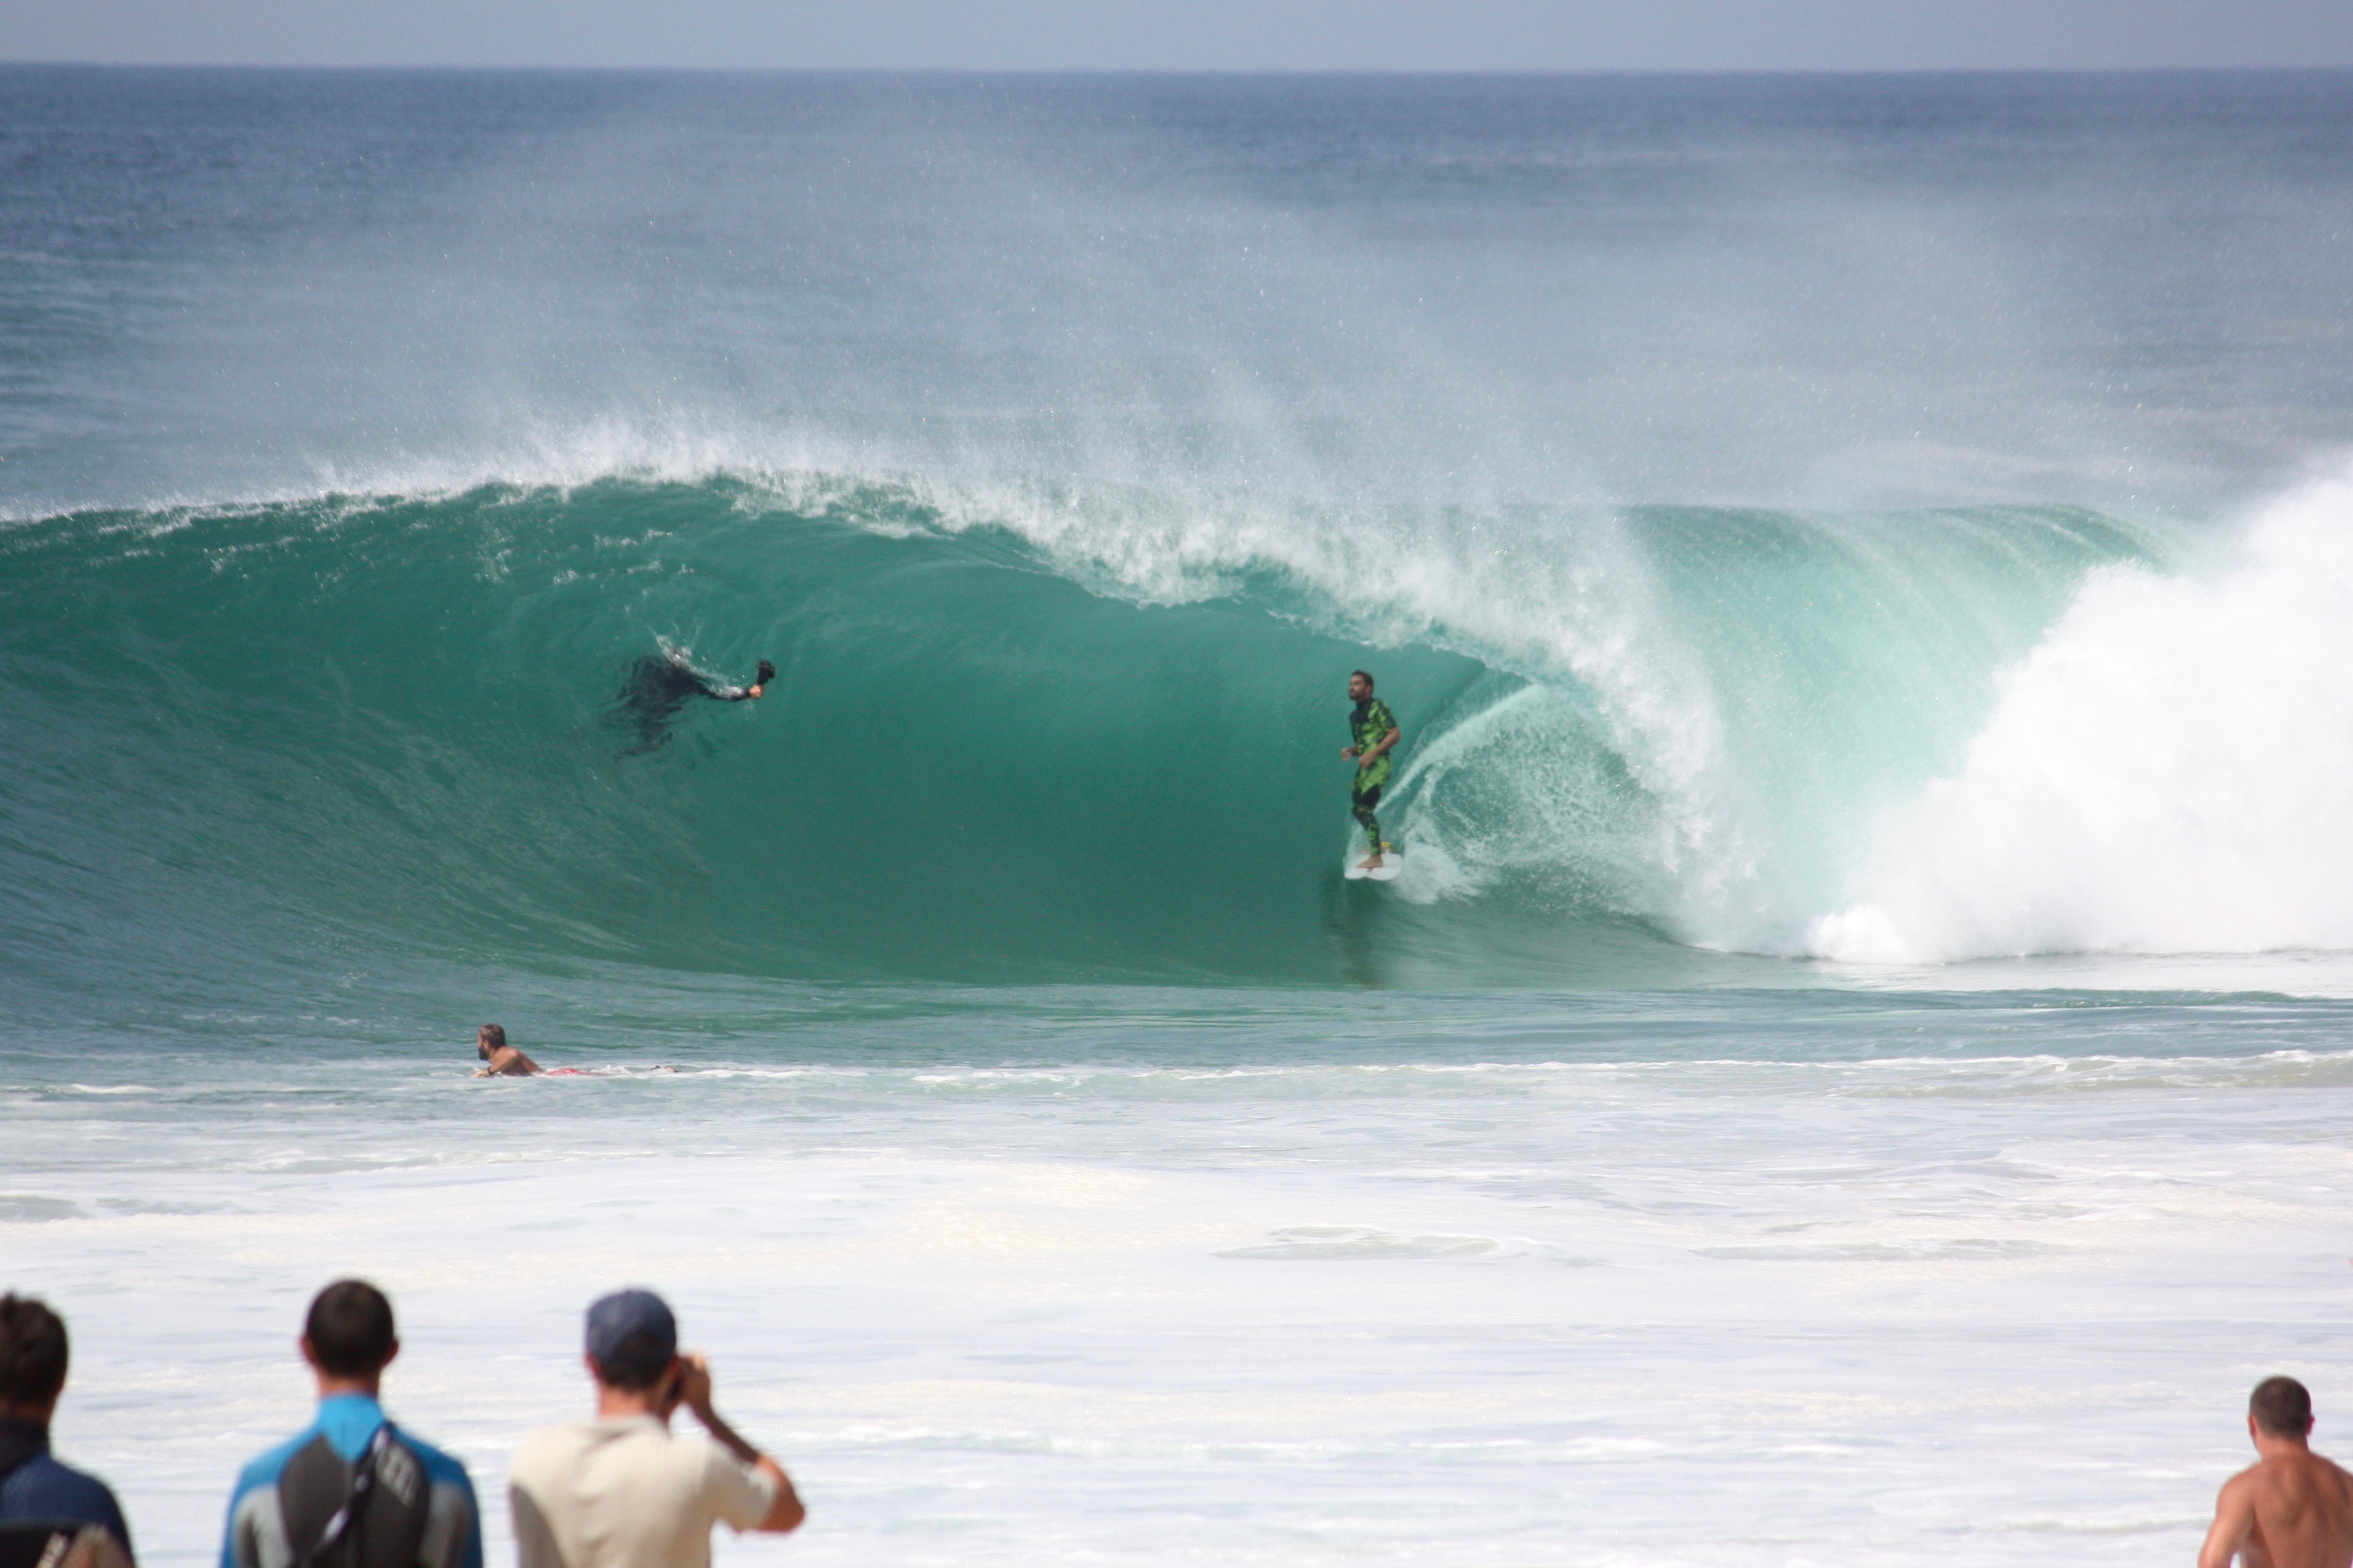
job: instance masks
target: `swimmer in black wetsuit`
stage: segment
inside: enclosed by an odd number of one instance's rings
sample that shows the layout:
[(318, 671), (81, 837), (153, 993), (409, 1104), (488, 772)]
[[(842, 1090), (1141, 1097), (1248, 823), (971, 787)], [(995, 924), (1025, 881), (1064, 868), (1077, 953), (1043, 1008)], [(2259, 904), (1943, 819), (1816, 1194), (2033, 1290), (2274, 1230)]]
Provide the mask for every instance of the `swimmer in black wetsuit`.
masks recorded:
[(745, 688), (716, 683), (694, 668), (684, 653), (673, 651), (659, 657), (646, 655), (632, 665), (624, 689), (616, 704), (615, 718), (638, 731), (638, 743), (630, 749), (631, 755), (650, 752), (667, 742), (670, 725), (682, 705), (691, 698), (702, 697), (729, 702), (760, 699), (776, 673), (772, 661), (760, 659), (754, 683)]

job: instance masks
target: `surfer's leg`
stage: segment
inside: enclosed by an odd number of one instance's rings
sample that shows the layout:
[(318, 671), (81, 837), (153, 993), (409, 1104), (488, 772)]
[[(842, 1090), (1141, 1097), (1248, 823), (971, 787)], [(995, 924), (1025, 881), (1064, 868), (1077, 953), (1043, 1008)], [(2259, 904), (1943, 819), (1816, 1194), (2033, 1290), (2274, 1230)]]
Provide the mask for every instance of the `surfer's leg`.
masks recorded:
[(1352, 792), (1352, 815), (1365, 829), (1370, 858), (1366, 864), (1377, 863), (1382, 856), (1382, 840), (1375, 811), (1382, 792), (1381, 784), (1365, 784), (1360, 777)]

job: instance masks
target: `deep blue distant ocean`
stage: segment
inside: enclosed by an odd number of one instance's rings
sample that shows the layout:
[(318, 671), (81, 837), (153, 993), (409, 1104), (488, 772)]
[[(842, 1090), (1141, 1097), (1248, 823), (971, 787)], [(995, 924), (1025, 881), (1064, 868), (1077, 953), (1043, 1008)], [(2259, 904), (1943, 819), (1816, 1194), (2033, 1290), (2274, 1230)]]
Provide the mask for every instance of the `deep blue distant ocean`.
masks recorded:
[[(116, 1482), (149, 1568), (209, 1562), (235, 1463), (301, 1418), (291, 1340), (309, 1291), (341, 1271), (380, 1279), (403, 1312), (395, 1415), (472, 1464), (505, 1563), (504, 1462), (524, 1428), (581, 1409), (577, 1309), (621, 1282), (670, 1292), (738, 1423), (791, 1466), (813, 1510), (799, 1537), (720, 1542), (723, 1564), (2123, 1563), (2193, 1554), (2256, 1377), (2291, 1371), (2314, 1385), (2326, 1451), (2353, 1413), (2353, 73), (1837, 77), (955, 77), (151, 70), (0, 67), (0, 1284), (51, 1299), (77, 1334), (58, 1447)], [(1405, 732), (1379, 817), (1402, 876), (1350, 882), (1348, 674), (1363, 668)], [(565, 1079), (473, 1082), (472, 1037), (487, 1020)]]

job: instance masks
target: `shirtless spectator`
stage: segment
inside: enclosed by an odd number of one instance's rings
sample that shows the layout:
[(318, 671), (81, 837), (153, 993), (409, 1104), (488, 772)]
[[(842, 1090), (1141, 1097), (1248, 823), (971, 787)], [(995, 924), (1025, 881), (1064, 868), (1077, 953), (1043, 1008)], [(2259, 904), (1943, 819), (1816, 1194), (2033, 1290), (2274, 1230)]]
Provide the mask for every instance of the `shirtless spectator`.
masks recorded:
[(2275, 1375), (2257, 1384), (2251, 1396), (2247, 1427), (2261, 1459), (2223, 1485), (2218, 1500), (2215, 1520), (2199, 1556), (2200, 1568), (2228, 1568), (2235, 1555), (2247, 1568), (2353, 1568), (2353, 1475), (2308, 1449), (2307, 1441), (2314, 1421), (2309, 1393), (2298, 1381)]
[[(804, 1510), (782, 1466), (742, 1438), (712, 1408), (711, 1374), (702, 1356), (679, 1354), (675, 1321), (666, 1303), (648, 1290), (628, 1289), (607, 1296), (590, 1307), (586, 1325), (586, 1364), (596, 1388), (596, 1416), (527, 1436), (512, 1460), (510, 1494), (520, 1568), (710, 1568), (712, 1526), (722, 1520), (738, 1531), (788, 1532), (802, 1523)], [(691, 1412), (709, 1436), (673, 1434), (670, 1421), (681, 1405)]]
[(478, 1029), (477, 1055), (487, 1064), (472, 1075), (477, 1078), (498, 1076), (531, 1076), (545, 1071), (522, 1052), (508, 1044), (503, 1027), (495, 1024), (485, 1024)]

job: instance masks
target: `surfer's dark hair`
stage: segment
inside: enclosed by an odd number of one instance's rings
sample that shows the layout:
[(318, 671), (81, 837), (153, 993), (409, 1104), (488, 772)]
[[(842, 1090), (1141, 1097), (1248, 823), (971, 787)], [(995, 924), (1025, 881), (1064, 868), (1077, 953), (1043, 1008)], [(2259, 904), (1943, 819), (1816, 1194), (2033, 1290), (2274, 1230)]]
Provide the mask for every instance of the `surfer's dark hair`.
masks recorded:
[(492, 1050), (506, 1048), (507, 1044), (506, 1033), (501, 1026), (495, 1024), (484, 1024), (478, 1030), (478, 1048), (486, 1045)]
[(69, 1341), (64, 1322), (43, 1301), (12, 1293), (0, 1297), (0, 1401), (42, 1406), (53, 1401), (64, 1387), (69, 1362)]
[(322, 1371), (339, 1377), (364, 1377), (379, 1371), (390, 1361), (396, 1344), (392, 1304), (380, 1289), (364, 1280), (346, 1279), (329, 1284), (312, 1300), (306, 1318), (305, 1332), (313, 1360)]
[(1368, 671), (1360, 668), (1352, 671), (1352, 677), (1364, 679), (1368, 689), (1375, 689), (1377, 685), (1375, 679)]
[(2249, 1412), (2262, 1430), (2274, 1436), (2302, 1437), (2309, 1432), (2313, 1419), (2311, 1399), (2307, 1389), (2300, 1382), (2284, 1375), (2274, 1375), (2257, 1384), (2250, 1396)]

